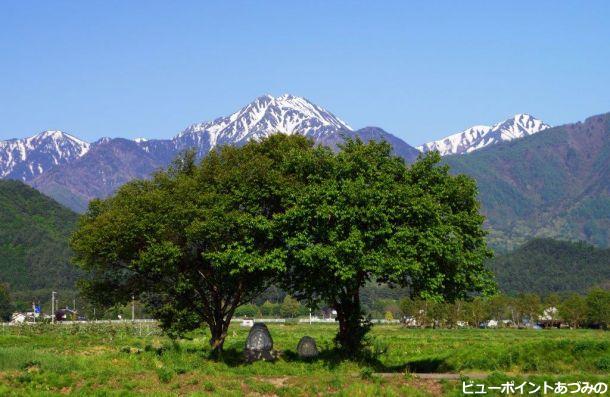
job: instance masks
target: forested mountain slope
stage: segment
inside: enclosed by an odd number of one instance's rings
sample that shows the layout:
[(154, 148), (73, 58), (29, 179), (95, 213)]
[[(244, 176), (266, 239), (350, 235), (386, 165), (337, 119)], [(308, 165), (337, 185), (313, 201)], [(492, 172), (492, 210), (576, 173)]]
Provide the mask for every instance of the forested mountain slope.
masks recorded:
[(9, 180), (0, 180), (0, 283), (8, 284), (12, 295), (24, 299), (35, 290), (39, 294), (51, 289), (72, 289), (77, 273), (69, 263), (70, 251), (68, 244), (69, 236), (74, 229), (77, 218), (76, 214), (21, 182)]
[(494, 272), (501, 290), (506, 293), (535, 292), (542, 294), (571, 291), (583, 293), (595, 286), (607, 286), (610, 282), (610, 249), (600, 249), (582, 242), (571, 242), (548, 239), (533, 239), (510, 253), (495, 257), (488, 264)]
[(533, 237), (548, 237), (575, 241), (583, 240), (598, 246), (606, 247), (610, 245), (610, 113), (591, 117), (582, 122), (551, 128), (522, 139), (494, 145), (469, 154), (444, 157), (444, 161), (451, 166), (454, 173), (465, 173), (475, 178), (479, 187), (482, 206), (490, 232), (489, 241), (494, 248), (509, 250)]

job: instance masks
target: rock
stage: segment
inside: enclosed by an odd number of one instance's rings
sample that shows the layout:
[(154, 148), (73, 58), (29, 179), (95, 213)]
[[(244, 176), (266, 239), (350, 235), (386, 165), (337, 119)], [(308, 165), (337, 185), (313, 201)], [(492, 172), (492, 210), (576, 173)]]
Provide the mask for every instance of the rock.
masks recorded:
[(319, 354), (315, 340), (311, 337), (307, 336), (303, 336), (298, 343), (297, 348), (297, 353), (300, 358), (313, 358), (318, 356)]
[(273, 349), (273, 341), (268, 329), (264, 323), (255, 323), (250, 330), (247, 339), (245, 349), (245, 357), (247, 362), (251, 362), (261, 360), (273, 361), (277, 358), (277, 354)]
[(273, 349), (273, 341), (271, 336), (267, 327), (264, 323), (255, 323), (251, 328), (248, 335), (246, 343), (246, 350), (260, 351)]

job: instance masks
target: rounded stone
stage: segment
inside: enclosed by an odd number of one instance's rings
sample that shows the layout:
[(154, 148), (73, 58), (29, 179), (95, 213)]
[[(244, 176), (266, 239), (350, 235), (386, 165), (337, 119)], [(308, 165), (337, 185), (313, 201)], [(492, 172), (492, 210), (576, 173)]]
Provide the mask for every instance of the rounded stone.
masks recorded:
[(247, 351), (269, 351), (273, 349), (273, 341), (270, 333), (267, 327), (264, 323), (255, 323), (251, 328), (248, 335), (246, 342), (246, 347), (245, 347)]
[(304, 336), (299, 340), (297, 347), (297, 352), (299, 357), (304, 358), (310, 358), (317, 357), (319, 354), (316, 343), (314, 338), (308, 336)]

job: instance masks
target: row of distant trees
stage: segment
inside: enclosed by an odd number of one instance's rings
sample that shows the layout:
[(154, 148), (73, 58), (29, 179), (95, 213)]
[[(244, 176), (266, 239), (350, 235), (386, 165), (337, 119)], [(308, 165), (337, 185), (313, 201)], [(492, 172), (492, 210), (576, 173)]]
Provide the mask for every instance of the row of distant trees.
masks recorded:
[[(556, 325), (563, 324), (573, 328), (608, 328), (610, 324), (610, 290), (597, 288), (584, 295), (573, 293), (560, 295), (555, 293), (542, 297), (535, 293), (526, 293), (514, 296), (501, 294), (490, 297), (478, 297), (471, 300), (457, 300), (451, 303), (409, 298), (397, 299), (378, 299), (369, 306), (367, 312), (369, 318), (391, 320), (409, 320), (408, 324), (419, 327), (439, 328), (478, 327), (492, 320), (497, 320), (497, 327), (518, 326), (530, 326), (539, 322), (542, 315), (546, 323)], [(311, 312), (307, 305), (286, 294), (282, 301), (274, 302), (267, 300), (261, 304), (250, 303), (240, 306), (235, 312), (235, 318), (295, 318), (308, 316)], [(119, 315), (128, 320), (131, 315), (131, 305), (121, 305), (104, 309), (99, 308), (95, 319), (115, 319)], [(8, 320), (13, 309), (5, 286), (0, 285), (0, 312), (3, 320)], [(137, 318), (150, 317), (138, 300), (135, 304), (135, 314)], [(93, 307), (85, 303), (79, 312), (90, 318), (94, 317)], [(312, 315), (322, 316), (322, 311), (313, 309)]]
[[(509, 326), (524, 326), (539, 323), (542, 316), (546, 323), (557, 325), (561, 323), (573, 328), (592, 327), (607, 328), (610, 323), (610, 291), (598, 288), (592, 290), (586, 295), (574, 293), (560, 295), (555, 293), (542, 297), (535, 293), (525, 293), (514, 296), (500, 294), (490, 297), (478, 297), (471, 300), (457, 300), (451, 303), (409, 298), (398, 299), (380, 299), (372, 303), (368, 311), (370, 317), (377, 319), (395, 320), (409, 318), (411, 323), (421, 327), (452, 328), (460, 326), (477, 327), (491, 320), (498, 320), (498, 327)], [(287, 294), (281, 302), (274, 303), (268, 300), (261, 305), (249, 304), (240, 307), (235, 313), (236, 317), (292, 318), (309, 315), (309, 308)], [(318, 310), (312, 313), (319, 315)]]
[(282, 302), (276, 303), (267, 300), (261, 305), (250, 304), (244, 305), (236, 309), (235, 314), (236, 317), (259, 317), (272, 318), (296, 318), (302, 316), (309, 315), (310, 312), (306, 305), (301, 304), (299, 301), (288, 295), (286, 295)]
[[(592, 289), (586, 296), (575, 293), (565, 295), (551, 294), (542, 299), (537, 293), (526, 293), (515, 296), (498, 295), (487, 298), (478, 297), (470, 301), (458, 300), (452, 303), (427, 301), (407, 298), (399, 302), (400, 314), (412, 318), (417, 325), (424, 327), (437, 327), (452, 328), (461, 325), (476, 327), (491, 320), (499, 321), (497, 327), (508, 326), (519, 326), (532, 325), (543, 322), (547, 324), (558, 325), (562, 323), (573, 328), (590, 327), (606, 329), (610, 323), (610, 291), (599, 289)], [(386, 316), (397, 314), (389, 311), (396, 308), (394, 303), (386, 307)]]

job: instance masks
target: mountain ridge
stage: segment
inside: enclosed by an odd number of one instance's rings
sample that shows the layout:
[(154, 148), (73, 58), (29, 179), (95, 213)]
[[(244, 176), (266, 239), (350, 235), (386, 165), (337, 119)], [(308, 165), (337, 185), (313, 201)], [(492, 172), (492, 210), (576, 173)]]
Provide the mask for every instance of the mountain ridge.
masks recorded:
[[(478, 126), (470, 129), (471, 136), (481, 141), (483, 146), (464, 155), (445, 155), (443, 161), (452, 166), (453, 172), (468, 174), (476, 179), (479, 187), (483, 213), (488, 217), (489, 241), (496, 248), (509, 249), (533, 237), (545, 237), (582, 240), (601, 246), (610, 245), (610, 213), (609, 188), (610, 152), (608, 140), (610, 129), (605, 121), (606, 115), (593, 116), (582, 122), (547, 128), (543, 122), (524, 113), (492, 126)], [(156, 170), (167, 166), (180, 151), (194, 146), (201, 157), (220, 144), (240, 145), (251, 139), (258, 139), (274, 132), (297, 133), (311, 137), (316, 143), (336, 149), (346, 137), (390, 142), (395, 153), (411, 163), (421, 152), (379, 127), (366, 127), (356, 130), (331, 113), (303, 98), (284, 95), (279, 97), (263, 96), (228, 116), (217, 118), (213, 121), (192, 124), (171, 139), (144, 139), (102, 138), (88, 146), (69, 150), (72, 155), (55, 159), (48, 150), (41, 152), (52, 165), (26, 182), (75, 211), (83, 212), (91, 199), (108, 197), (122, 184), (137, 178), (147, 178)], [(59, 139), (67, 135), (49, 132), (44, 139)], [(42, 148), (62, 147), (51, 142)]]
[(68, 163), (86, 154), (90, 148), (90, 144), (62, 131), (52, 130), (47, 130), (30, 137), (19, 139), (12, 139), (0, 142), (0, 178), (17, 179), (24, 181), (30, 180), (55, 166)]
[(317, 143), (336, 149), (345, 137), (359, 137), (364, 140), (386, 140), (393, 145), (395, 153), (411, 163), (420, 154), (417, 150), (400, 139), (378, 127), (366, 127), (356, 131), (345, 122), (330, 112), (304, 98), (286, 94), (275, 98), (269, 95), (261, 96), (232, 114), (206, 122), (192, 124), (171, 139), (150, 139), (140, 138), (133, 140), (118, 138), (102, 138), (92, 144), (86, 154), (65, 164), (61, 164), (27, 181), (31, 185), (65, 205), (79, 212), (85, 211), (87, 202), (94, 198), (102, 198), (111, 194), (121, 185), (134, 178), (147, 178), (157, 169), (167, 166), (178, 153), (186, 149), (195, 148), (199, 156), (203, 156), (220, 144), (241, 145), (252, 139), (259, 139), (273, 133), (300, 134), (311, 138)]
[(485, 125), (478, 125), (472, 126), (462, 131), (431, 142), (426, 143), (417, 147), (418, 150), (425, 152), (436, 150), (443, 156), (455, 154), (460, 154), (469, 153), (497, 143), (509, 141), (529, 136), (549, 128), (549, 125), (534, 117), (526, 113), (521, 113), (491, 126)]

